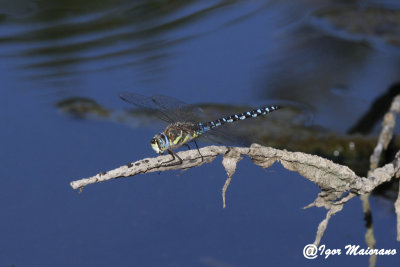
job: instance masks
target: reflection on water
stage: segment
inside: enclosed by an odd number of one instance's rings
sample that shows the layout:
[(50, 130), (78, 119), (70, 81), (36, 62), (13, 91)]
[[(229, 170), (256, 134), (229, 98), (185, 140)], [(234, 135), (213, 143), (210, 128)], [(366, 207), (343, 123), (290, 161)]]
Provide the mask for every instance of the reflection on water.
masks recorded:
[[(1, 36), (0, 42), (15, 45), (23, 45), (19, 51), (14, 51), (13, 56), (23, 57), (30, 60), (22, 67), (42, 70), (37, 75), (44, 77), (56, 75), (61, 76), (77, 74), (84, 71), (106, 70), (110, 68), (138, 65), (151, 68), (163, 64), (159, 62), (169, 55), (165, 49), (182, 41), (195, 37), (199, 32), (179, 34), (178, 31), (200, 19), (203, 19), (217, 10), (235, 3), (237, 1), (214, 1), (206, 3), (199, 3), (193, 1), (107, 1), (82, 3), (78, 1), (57, 2), (47, 1), (40, 1), (24, 12), (23, 16), (17, 18), (11, 15), (15, 10), (11, 6), (3, 15), (7, 24), (12, 23), (14, 30)], [(173, 37), (165, 35), (172, 31), (176, 31)], [(97, 65), (84, 66), (89, 62), (95, 63)]]
[[(2, 6), (0, 44), (2, 48), (1, 57), (19, 57), (17, 66), (23, 69), (32, 78), (45, 80), (51, 77), (65, 78), (90, 73), (133, 67), (140, 79), (151, 79), (170, 68), (175, 56), (177, 46), (184, 46), (187, 41), (202, 44), (197, 39), (218, 29), (246, 23), (260, 16), (268, 18), (272, 25), (252, 24), (251, 29), (274, 39), (258, 52), (239, 50), (245, 55), (263, 58), (265, 72), (261, 70), (259, 90), (263, 96), (291, 100), (309, 105), (324, 105), (329, 108), (330, 103), (324, 101), (331, 98), (331, 89), (340, 84), (356, 92), (353, 96), (363, 95), (356, 88), (368, 82), (364, 76), (369, 67), (373, 73), (375, 67), (386, 70), (378, 73), (376, 86), (368, 88), (379, 91), (392, 82), (398, 67), (394, 68), (389, 59), (384, 61), (371, 56), (375, 52), (357, 37), (361, 35), (364, 40), (377, 40), (397, 47), (398, 12), (382, 5), (377, 7), (359, 8), (355, 1), (345, 4), (340, 1), (327, 0), (323, 1), (256, 1), (248, 5), (240, 1), (229, 0), (213, 1), (106, 1), (82, 3), (78, 1), (20, 1)], [(236, 42), (228, 45), (233, 46), (245, 41), (244, 32), (239, 32)], [(346, 100), (339, 97), (337, 101), (345, 104)], [(361, 96), (368, 99), (374, 96)], [(344, 37), (340, 32), (347, 33)]]
[[(344, 7), (330, 8), (319, 10), (313, 14), (315, 21), (315, 26), (320, 28), (335, 36), (340, 38), (353, 40), (357, 42), (366, 42), (373, 46), (379, 48), (384, 45), (391, 46), (393, 52), (399, 53), (400, 41), (400, 10), (396, 10), (370, 6), (371, 7), (349, 6)], [(384, 49), (390, 49), (389, 47), (383, 48)]]

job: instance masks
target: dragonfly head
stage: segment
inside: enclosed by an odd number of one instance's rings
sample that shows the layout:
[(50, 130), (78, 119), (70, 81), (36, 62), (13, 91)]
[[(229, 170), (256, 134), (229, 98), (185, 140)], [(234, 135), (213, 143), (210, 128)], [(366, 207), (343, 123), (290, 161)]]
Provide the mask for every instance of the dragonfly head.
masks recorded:
[(160, 134), (156, 134), (150, 143), (152, 148), (155, 152), (159, 154), (163, 154), (169, 147), (169, 142), (167, 136), (163, 133), (158, 133)]

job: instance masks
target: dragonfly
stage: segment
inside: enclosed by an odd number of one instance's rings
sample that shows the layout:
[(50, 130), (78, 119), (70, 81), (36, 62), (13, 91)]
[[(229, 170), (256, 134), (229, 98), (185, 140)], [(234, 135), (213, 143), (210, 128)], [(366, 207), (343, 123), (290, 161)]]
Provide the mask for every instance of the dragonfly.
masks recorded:
[(123, 92), (118, 95), (122, 100), (139, 108), (155, 113), (160, 119), (168, 123), (167, 127), (162, 132), (158, 133), (151, 139), (150, 144), (153, 150), (157, 153), (162, 155), (166, 152), (173, 156), (169, 162), (174, 161), (177, 157), (179, 165), (184, 161), (173, 151), (182, 146), (188, 146), (188, 143), (194, 142), (203, 160), (203, 157), (199, 150), (196, 140), (201, 137), (209, 137), (218, 134), (217, 128), (225, 125), (260, 116), (266, 115), (281, 108), (279, 105), (271, 105), (265, 106), (248, 111), (234, 114), (216, 119), (211, 121), (200, 121), (201, 113), (200, 109), (174, 98), (162, 95), (146, 96), (130, 92)]

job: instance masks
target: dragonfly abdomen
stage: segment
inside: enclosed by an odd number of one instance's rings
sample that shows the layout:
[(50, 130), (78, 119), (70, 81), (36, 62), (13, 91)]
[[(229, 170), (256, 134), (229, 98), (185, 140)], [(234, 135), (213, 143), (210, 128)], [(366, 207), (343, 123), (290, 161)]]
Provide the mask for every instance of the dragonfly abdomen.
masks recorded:
[(280, 106), (274, 105), (270, 105), (272, 106), (268, 106), (241, 113), (231, 115), (212, 121), (203, 123), (199, 123), (200, 129), (200, 133), (203, 133), (209, 130), (223, 125), (229, 123), (235, 122), (240, 120), (244, 120), (250, 118), (255, 118), (262, 115), (265, 115), (274, 111), (280, 109)]

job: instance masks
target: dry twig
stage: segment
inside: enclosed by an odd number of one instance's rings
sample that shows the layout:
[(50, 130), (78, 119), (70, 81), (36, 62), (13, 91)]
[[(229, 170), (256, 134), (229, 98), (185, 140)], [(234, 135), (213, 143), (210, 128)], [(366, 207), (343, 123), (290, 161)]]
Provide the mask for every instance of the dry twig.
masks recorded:
[[(392, 139), (397, 115), (400, 111), (400, 95), (397, 95), (393, 100), (391, 106), (389, 110), (385, 115), (382, 124), (382, 129), (376, 146), (373, 153), (370, 158), (370, 171), (374, 170), (379, 166), (379, 162), (382, 152), (387, 149), (389, 144)], [(399, 194), (397, 199), (395, 203), (395, 209), (397, 216), (397, 240), (400, 241), (400, 189)], [(374, 246), (375, 241), (372, 230), (371, 228), (367, 234), (367, 242), (371, 247)], [(369, 211), (368, 194), (363, 200), (364, 211), (365, 210)], [(398, 173), (395, 174), (398, 176)]]

